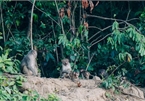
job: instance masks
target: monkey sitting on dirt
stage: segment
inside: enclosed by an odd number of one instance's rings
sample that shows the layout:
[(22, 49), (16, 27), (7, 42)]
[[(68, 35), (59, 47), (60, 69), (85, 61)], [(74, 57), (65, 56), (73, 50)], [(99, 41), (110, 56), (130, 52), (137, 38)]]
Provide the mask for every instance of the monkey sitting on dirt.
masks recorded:
[(61, 78), (65, 78), (69, 77), (70, 72), (71, 74), (72, 69), (68, 59), (62, 59), (61, 63), (62, 61), (62, 68), (60, 74)]
[(38, 67), (36, 59), (37, 57), (37, 51), (33, 50), (30, 50), (27, 55), (25, 55), (21, 62), (21, 67), (22, 73), (28, 76), (33, 76), (31, 75), (35, 76), (38, 76)]
[(75, 81), (79, 79), (79, 72), (76, 72), (72, 71), (72, 69), (68, 59), (62, 59), (61, 63), (62, 61), (62, 68), (60, 73), (60, 77), (63, 78), (68, 78), (72, 80), (73, 81)]
[(69, 75), (70, 79), (74, 82), (79, 82), (79, 77), (80, 73), (77, 71), (78, 72), (74, 71), (71, 71)]

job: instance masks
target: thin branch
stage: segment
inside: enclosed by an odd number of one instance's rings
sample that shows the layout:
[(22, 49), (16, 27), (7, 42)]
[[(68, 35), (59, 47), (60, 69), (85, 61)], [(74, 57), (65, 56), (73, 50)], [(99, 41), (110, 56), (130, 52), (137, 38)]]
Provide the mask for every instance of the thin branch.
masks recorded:
[(102, 37), (101, 35), (99, 36), (91, 42), (89, 43), (91, 44), (98, 40), (98, 39)]
[(52, 32), (53, 31), (50, 32), (45, 36), (42, 38), (41, 39), (43, 40), (49, 36)]
[[(128, 61), (125, 61), (122, 63), (113, 70), (109, 76), (111, 76), (116, 70), (127, 62)], [(131, 60), (138, 58), (139, 57), (135, 57)]]
[(82, 3), (80, 1), (79, 4), (80, 2), (79, 6), (80, 4), (79, 9), (79, 25), (83, 24), (81, 23), (82, 19), (81, 21), (82, 14), (81, 11), (82, 13)]
[(95, 54), (94, 52), (90, 59), (88, 65), (87, 63), (86, 72), (88, 68)]
[(134, 20), (138, 20), (140, 18), (133, 18), (129, 20), (125, 20), (127, 21), (120, 19), (110, 18), (99, 16), (95, 15), (91, 15), (87, 14), (87, 17), (93, 17), (106, 20), (119, 21), (124, 22), (128, 22)]
[(110, 76), (120, 67), (124, 64), (126, 63), (126, 61), (124, 62), (118, 66), (113, 70), (109, 76)]
[[(12, 13), (14, 14), (17, 4), (17, 1), (16, 1), (13, 12)], [(6, 37), (6, 41), (7, 41), (9, 37), (9, 33), (8, 31), (7, 36), (4, 37)], [(9, 28), (7, 27), (8, 30), (11, 29), (12, 25), (10, 25)], [(12, 34), (11, 32), (10, 34)]]
[[(110, 25), (102, 29), (89, 38), (88, 41), (89, 41), (94, 37), (103, 31), (104, 31), (112, 27), (112, 25)], [(128, 22), (135, 20), (139, 20), (139, 18), (133, 18), (131, 19), (126, 21), (120, 22), (118, 23), (120, 24), (127, 23), (128, 25), (127, 21)], [(132, 26), (133, 26), (133, 25), (132, 24)], [(137, 28), (136, 27), (136, 29), (137, 29)], [(141, 32), (140, 31), (140, 33), (141, 33)]]
[[(77, 2), (77, 3), (75, 3), (75, 5), (72, 12), (72, 25), (74, 28), (77, 28), (75, 27), (75, 21), (74, 20), (75, 20), (75, 12), (78, 2), (76, 1), (75, 2)], [(76, 31), (73, 31), (76, 32)], [(74, 30), (75, 30), (75, 29)]]
[(88, 28), (94, 28), (102, 31), (102, 29), (98, 27), (94, 26), (88, 26)]
[[(129, 10), (127, 14), (126, 21), (128, 20), (131, 10), (130, 7), (130, 3), (128, 1), (128, 8)], [(125, 26), (126, 26), (126, 25), (125, 24)]]
[[(57, 44), (56, 35), (54, 30), (54, 26), (53, 21), (51, 21), (52, 23), (52, 29), (54, 36), (55, 44)], [(56, 54), (57, 64), (59, 62), (58, 51), (56, 46), (55, 50)]]
[[(59, 11), (58, 6), (56, 0), (55, 1), (55, 3), (57, 10), (60, 22), (62, 31), (62, 34), (66, 35), (65, 34), (64, 28), (62, 20), (59, 15)], [(62, 43), (60, 46), (62, 58), (64, 58), (64, 54), (62, 53), (64, 53)]]
[(103, 31), (108, 29), (112, 27), (112, 25), (110, 25), (101, 30), (96, 33), (87, 40), (89, 41), (94, 37)]
[(32, 7), (31, 14), (30, 27), (30, 38), (31, 46), (31, 50), (33, 50), (33, 44), (32, 31), (33, 27), (32, 29), (33, 18), (33, 14), (35, 2), (35, 0), (34, 1)]
[[(77, 55), (72, 67), (75, 65), (76, 65), (77, 60), (78, 61), (80, 54), (79, 54), (81, 50), (81, 48), (79, 48), (78, 52), (77, 50), (73, 50), (77, 53)], [(74, 69), (73, 68), (73, 70), (74, 70)]]
[[(60, 26), (60, 24), (54, 20), (51, 16), (42, 10), (40, 9), (36, 6), (35, 7), (36, 9), (45, 14), (58, 25)], [(28, 1), (31, 3), (32, 3), (30, 0)]]
[(136, 30), (137, 32), (141, 34), (140, 30), (135, 26), (133, 24), (126, 22), (127, 25), (129, 25), (133, 26)]
[(126, 22), (128, 20), (130, 12), (132, 11), (130, 10), (129, 10), (126, 18)]
[[(62, 26), (61, 30), (62, 28), (62, 33), (65, 34), (63, 23), (61, 18), (59, 17), (60, 18), (61, 28)], [(55, 4), (57, 9), (58, 15), (59, 16), (59, 11), (58, 6), (56, 0), (55, 0)]]
[(133, 18), (126, 21), (129, 22), (135, 20), (139, 20), (139, 18)]
[(3, 15), (2, 11), (2, 7), (1, 6), (2, 6), (2, 2), (0, 2), (0, 8), (1, 14), (1, 18), (2, 28), (3, 34), (4, 44), (5, 42), (5, 32), (4, 25), (3, 17), (2, 13)]
[(116, 21), (120, 21), (124, 22), (124, 20), (112, 18), (102, 17), (103, 16), (91, 15), (87, 14), (87, 17), (93, 17), (106, 20), (111, 20)]
[(112, 33), (108, 34), (106, 36), (99, 40), (95, 42), (90, 46), (88, 47), (90, 48), (96, 44), (103, 40), (107, 37), (111, 35)]
[(18, 43), (15, 39), (15, 38), (12, 33), (9, 27), (8, 30), (11, 35), (13, 39), (16, 44), (20, 45), (20, 43)]

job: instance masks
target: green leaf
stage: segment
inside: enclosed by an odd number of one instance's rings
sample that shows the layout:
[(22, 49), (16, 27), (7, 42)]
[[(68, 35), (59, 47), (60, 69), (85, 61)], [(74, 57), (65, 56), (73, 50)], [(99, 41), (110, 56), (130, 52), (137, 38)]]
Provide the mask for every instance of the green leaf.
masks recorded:
[(80, 45), (80, 40), (78, 38), (74, 38), (73, 42), (74, 48), (75, 46), (79, 47)]
[(11, 66), (7, 66), (7, 70), (6, 68), (7, 72), (13, 72), (13, 67)]
[(78, 29), (78, 31), (81, 35), (83, 31), (83, 25), (80, 25)]
[(61, 44), (65, 47), (70, 45), (70, 44), (65, 34), (60, 34), (58, 38), (59, 39), (58, 44)]
[(101, 49), (101, 45), (99, 43), (98, 45), (98, 49)]
[(46, 29), (46, 25), (41, 21), (41, 23), (40, 27), (44, 29), (45, 27)]
[(16, 20), (16, 25), (19, 26), (20, 25), (20, 21), (18, 20)]
[(112, 26), (112, 30), (115, 30), (119, 28), (119, 25), (117, 21), (115, 21)]
[(87, 42), (88, 40), (88, 30), (85, 29), (84, 33), (84, 37), (85, 35)]
[(5, 87), (5, 89), (10, 95), (11, 93), (11, 89), (9, 87)]
[(70, 58), (73, 62), (76, 58), (74, 57), (76, 56), (71, 55)]
[(4, 65), (4, 63), (0, 63), (0, 67), (1, 69)]
[(12, 80), (10, 83), (9, 81), (9, 86), (11, 86), (15, 84), (14, 80), (13, 82)]
[(4, 38), (0, 36), (0, 39), (2, 39)]
[(9, 61), (6, 61), (4, 62), (6, 65), (13, 66), (13, 62)]
[(22, 81), (16, 81), (16, 83), (18, 86), (22, 86)]

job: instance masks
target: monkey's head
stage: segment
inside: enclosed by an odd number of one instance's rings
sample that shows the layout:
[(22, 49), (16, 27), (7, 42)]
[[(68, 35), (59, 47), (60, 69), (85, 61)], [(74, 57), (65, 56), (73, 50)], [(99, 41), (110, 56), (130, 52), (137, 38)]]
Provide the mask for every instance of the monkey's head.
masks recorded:
[(79, 71), (75, 71), (77, 72), (73, 72), (73, 74), (75, 77), (79, 77), (80, 73)]
[(37, 51), (35, 50), (30, 50), (28, 53), (28, 55), (33, 55), (36, 59), (37, 55)]
[(84, 69), (81, 69), (80, 72), (81, 73), (85, 73), (88, 72)]
[(69, 61), (68, 59), (64, 59), (61, 61), (64, 66), (68, 65)]
[(98, 75), (101, 79), (103, 77), (104, 78), (108, 77), (108, 74), (105, 69), (99, 69), (98, 74)]
[(99, 69), (98, 74), (100, 75), (104, 75), (106, 73), (105, 69)]

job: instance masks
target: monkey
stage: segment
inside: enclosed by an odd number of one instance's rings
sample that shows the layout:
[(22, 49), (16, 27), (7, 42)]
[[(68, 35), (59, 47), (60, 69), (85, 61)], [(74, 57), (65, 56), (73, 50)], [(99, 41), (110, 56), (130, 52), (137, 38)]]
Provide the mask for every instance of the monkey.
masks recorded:
[(31, 50), (26, 54), (28, 55), (25, 55), (21, 62), (21, 67), (22, 73), (28, 76), (33, 76), (31, 75), (35, 76), (38, 76), (38, 67), (36, 59), (37, 57), (37, 51), (33, 50)]
[(62, 62), (62, 69), (60, 73), (61, 78), (68, 78), (74, 82), (79, 81), (79, 73), (80, 75), (79, 71), (75, 72), (76, 71), (72, 71), (72, 69), (68, 59), (64, 59), (60, 62)]
[(81, 68), (80, 73), (83, 79), (87, 79), (87, 80), (91, 77), (89, 76), (95, 77), (92, 75), (87, 71), (83, 69), (82, 70)]
[(98, 75), (102, 80), (104, 78), (105, 80), (108, 76), (108, 74), (105, 69), (99, 69), (98, 74)]
[(61, 78), (68, 78), (69, 77), (70, 79), (70, 74), (72, 70), (71, 66), (68, 59), (64, 59), (60, 62), (62, 62), (62, 68), (60, 74)]
[(80, 75), (79, 71), (75, 72), (76, 71), (71, 71), (69, 75), (70, 79), (74, 82), (78, 82), (79, 80), (79, 75)]

